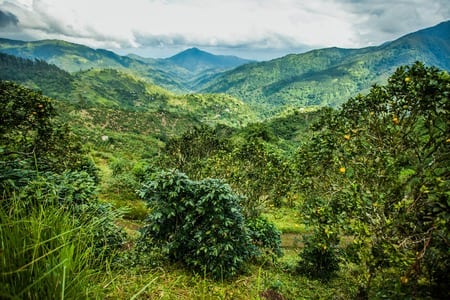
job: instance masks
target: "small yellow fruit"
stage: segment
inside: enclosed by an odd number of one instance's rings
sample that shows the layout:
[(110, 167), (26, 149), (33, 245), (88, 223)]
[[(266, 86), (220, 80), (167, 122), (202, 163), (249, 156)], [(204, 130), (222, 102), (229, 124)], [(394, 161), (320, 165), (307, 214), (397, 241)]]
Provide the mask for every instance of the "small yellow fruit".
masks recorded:
[(400, 280), (402, 284), (407, 284), (408, 282), (408, 278), (406, 276), (402, 276), (400, 279)]
[(350, 140), (350, 136), (351, 135), (347, 134), (345, 135), (344, 136), (345, 141), (346, 140)]
[(406, 77), (405, 80), (405, 82), (410, 82), (411, 80), (411, 78), (410, 77)]
[(398, 117), (394, 116), (392, 119), (393, 123), (397, 125), (398, 123), (399, 125), (399, 121)]
[(346, 172), (346, 168), (344, 167), (340, 167), (339, 170), (340, 173), (344, 174)]

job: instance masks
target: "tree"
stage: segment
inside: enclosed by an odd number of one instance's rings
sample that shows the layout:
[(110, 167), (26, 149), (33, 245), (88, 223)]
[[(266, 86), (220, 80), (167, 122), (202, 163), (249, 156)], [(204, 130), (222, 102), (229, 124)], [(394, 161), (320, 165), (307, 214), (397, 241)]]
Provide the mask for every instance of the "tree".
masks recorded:
[(179, 138), (173, 138), (168, 141), (165, 148), (165, 152), (170, 158), (170, 165), (175, 168), (183, 171), (193, 177), (200, 177), (205, 159), (214, 155), (223, 150), (227, 150), (229, 147), (226, 140), (219, 138), (216, 130), (206, 125), (202, 125), (194, 128), (186, 132)]
[(417, 63), (409, 67), (400, 67), (389, 79), (386, 86), (374, 86), (366, 96), (360, 95), (351, 99), (338, 111), (326, 110), (313, 138), (299, 153), (298, 158), (304, 189), (308, 196), (305, 212), (316, 229), (315, 239), (323, 240), (325, 247), (340, 245), (335, 239), (345, 237), (351, 240), (351, 246), (346, 247), (347, 254), (362, 265), (367, 272), (363, 276), (361, 294), (366, 295), (371, 292), (372, 280), (382, 281), (393, 269), (401, 293), (417, 294), (422, 292), (421, 288), (428, 290), (435, 296), (448, 297), (448, 269), (450, 261), (449, 246), (450, 193), (450, 144), (449, 140), (450, 86), (449, 73)]
[(92, 162), (86, 156), (79, 138), (72, 133), (68, 125), (57, 120), (53, 99), (43, 96), (41, 92), (37, 92), (8, 81), (0, 81), (0, 107), (2, 114), (0, 118), (0, 154), (5, 176), (9, 171), (21, 169), (62, 172), (67, 169), (88, 171), (92, 176), (96, 177), (96, 169)]
[(259, 215), (263, 207), (268, 201), (280, 207), (283, 198), (290, 188), (291, 178), (291, 170), (286, 158), (278, 147), (273, 144), (277, 139), (271, 130), (262, 124), (254, 124), (242, 130), (242, 137), (235, 133), (228, 133), (223, 137), (220, 131), (206, 126), (199, 127), (187, 132), (179, 138), (170, 139), (165, 149), (168, 156), (169, 164), (185, 173), (190, 177), (195, 179), (208, 177), (219, 178), (223, 179), (232, 186), (233, 190), (243, 194), (247, 197), (247, 201), (243, 204), (245, 215), (255, 217)]
[(2, 112), (0, 126), (0, 134), (2, 145), (8, 145), (12, 148), (11, 151), (15, 149), (11, 147), (22, 147), (23, 150), (32, 150), (39, 140), (46, 138), (50, 127), (50, 119), (55, 116), (55, 111), (52, 101), (38, 92), (33, 91), (8, 81), (0, 81), (0, 99), (1, 97), (0, 107)]

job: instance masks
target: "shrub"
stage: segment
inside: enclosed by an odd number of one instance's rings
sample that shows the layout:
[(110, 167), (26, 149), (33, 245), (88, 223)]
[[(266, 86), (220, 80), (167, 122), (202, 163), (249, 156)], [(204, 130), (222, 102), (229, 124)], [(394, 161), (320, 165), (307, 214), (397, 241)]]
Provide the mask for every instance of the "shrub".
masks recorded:
[(312, 278), (327, 281), (333, 277), (339, 269), (339, 250), (336, 237), (328, 238), (324, 238), (323, 235), (314, 235), (307, 238), (300, 254), (301, 259), (297, 267), (298, 272)]
[(251, 239), (251, 231), (247, 227), (239, 205), (241, 197), (233, 193), (230, 187), (221, 180), (213, 179), (207, 179), (199, 181), (192, 181), (184, 174), (177, 171), (161, 171), (145, 184), (139, 192), (141, 197), (148, 202), (151, 212), (147, 219), (147, 223), (143, 229), (142, 234), (143, 239), (150, 238), (153, 243), (164, 248), (172, 261), (181, 262), (198, 272), (205, 273), (217, 279), (230, 277), (242, 271), (245, 262), (257, 253), (256, 248)]
[(246, 220), (247, 225), (250, 230), (250, 236), (254, 244), (258, 247), (260, 255), (262, 255), (262, 250), (267, 254), (273, 257), (279, 257), (283, 255), (282, 251), (280, 247), (281, 241), (281, 232), (271, 223), (263, 217), (256, 217)]
[(23, 171), (22, 173), (29, 176), (22, 179), (22, 185), (10, 191), (9, 195), (15, 195), (4, 199), (1, 206), (6, 212), (14, 208), (20, 207), (22, 211), (32, 213), (37, 210), (42, 209), (50, 209), (55, 208), (63, 210), (74, 217), (72, 223), (81, 226), (95, 222), (96, 226), (92, 228), (91, 233), (95, 236), (94, 241), (96, 256), (107, 256), (122, 246), (125, 241), (125, 233), (122, 229), (115, 225), (114, 221), (119, 217), (118, 213), (113, 211), (111, 205), (100, 203), (96, 196), (97, 190), (95, 179), (85, 172), (71, 171), (66, 171), (60, 175), (50, 172), (40, 173)]

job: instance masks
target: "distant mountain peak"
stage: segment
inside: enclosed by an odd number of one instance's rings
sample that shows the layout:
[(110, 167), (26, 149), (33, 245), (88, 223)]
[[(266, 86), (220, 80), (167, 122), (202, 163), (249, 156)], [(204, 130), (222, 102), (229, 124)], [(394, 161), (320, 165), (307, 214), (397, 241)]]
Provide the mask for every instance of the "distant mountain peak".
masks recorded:
[(201, 56), (210, 58), (215, 56), (214, 54), (204, 51), (196, 47), (191, 47), (193, 48), (188, 48), (168, 58), (167, 59), (167, 60), (171, 60), (173, 62), (188, 59), (186, 58), (191, 58), (191, 56), (198, 58)]
[(207, 52), (200, 49), (196, 47), (192, 47), (187, 49), (183, 52), (195, 52), (193, 53), (197, 52), (200, 52), (207, 53)]
[(166, 60), (171, 62), (192, 72), (197, 73), (207, 70), (211, 69), (220, 70), (224, 70), (232, 68), (251, 62), (252, 61), (248, 60), (234, 56), (218, 55), (213, 54), (200, 49), (196, 47), (192, 47), (187, 49), (168, 58)]

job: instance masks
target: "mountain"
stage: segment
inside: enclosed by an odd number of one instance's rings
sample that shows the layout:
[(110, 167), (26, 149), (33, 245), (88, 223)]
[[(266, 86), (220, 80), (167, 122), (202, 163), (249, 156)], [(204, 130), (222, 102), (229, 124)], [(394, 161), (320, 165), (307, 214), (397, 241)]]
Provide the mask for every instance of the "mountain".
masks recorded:
[(251, 62), (252, 61), (233, 56), (216, 55), (206, 52), (194, 47), (181, 52), (167, 59), (166, 60), (178, 66), (182, 67), (191, 72), (195, 73), (199, 73), (204, 71), (213, 69), (221, 71), (234, 68), (241, 65)]
[(113, 68), (132, 73), (149, 81), (156, 84), (175, 91), (183, 91), (187, 90), (183, 84), (178, 81), (176, 77), (171, 74), (164, 69), (159, 67), (156, 60), (149, 60), (146, 62), (126, 56), (121, 56), (107, 50), (101, 49), (94, 49), (81, 45), (58, 40), (45, 40), (28, 42), (5, 39), (0, 39), (0, 52), (28, 59), (39, 59), (55, 65), (64, 70), (70, 72), (74, 72), (86, 70), (94, 68), (102, 69), (107, 68)]
[(101, 49), (95, 50), (86, 46), (71, 43), (59, 40), (45, 40), (29, 42), (20, 41), (5, 39), (0, 39), (0, 52), (29, 59), (41, 59), (46, 61), (51, 64), (55, 64), (62, 69), (70, 72), (74, 72), (94, 68), (128, 68), (134, 61), (130, 58), (120, 56), (110, 51)]
[(175, 92), (188, 92), (194, 90), (198, 82), (209, 78), (221, 72), (249, 62), (250, 61), (232, 56), (215, 55), (196, 48), (189, 49), (167, 59), (159, 59), (145, 58), (135, 55), (121, 56), (113, 52), (102, 49), (94, 49), (81, 45), (58, 40), (46, 40), (27, 42), (0, 38), (0, 52), (28, 59), (39, 59), (55, 65), (68, 72), (75, 72), (95, 68), (99, 69), (112, 68), (132, 73), (149, 81)]
[(358, 49), (350, 49), (330, 48), (315, 50), (301, 54), (293, 54), (277, 59), (265, 62), (247, 64), (221, 74), (209, 81), (202, 83), (198, 90), (213, 93), (226, 93), (244, 100), (262, 113), (270, 114), (281, 107), (290, 106), (308, 106), (317, 105), (338, 106), (349, 98), (359, 93), (363, 93), (375, 83), (382, 83), (399, 65), (409, 65), (417, 61), (446, 70), (450, 70), (450, 20), (429, 28), (406, 35), (394, 41), (385, 43), (381, 46)]

